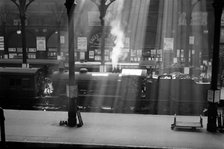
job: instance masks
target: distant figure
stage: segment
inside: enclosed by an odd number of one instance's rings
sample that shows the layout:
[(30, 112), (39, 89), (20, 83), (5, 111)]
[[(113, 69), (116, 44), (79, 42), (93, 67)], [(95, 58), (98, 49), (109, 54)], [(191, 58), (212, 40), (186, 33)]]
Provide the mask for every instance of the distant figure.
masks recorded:
[(49, 78), (45, 78), (44, 87), (44, 94), (50, 96), (53, 92), (54, 89), (53, 88), (52, 82), (53, 83)]
[(207, 74), (208, 66), (204, 63), (203, 62), (202, 68), (201, 75), (200, 75), (203, 80), (207, 78)]
[(153, 69), (151, 65), (150, 67), (145, 69), (147, 69), (147, 78), (151, 78), (150, 79), (152, 78), (152, 73)]
[(58, 69), (59, 67), (59, 72), (63, 72), (65, 68), (64, 63), (61, 59), (59, 62), (59, 64)]
[(44, 65), (43, 68), (42, 67), (44, 77), (47, 77), (49, 73), (49, 66), (48, 65)]

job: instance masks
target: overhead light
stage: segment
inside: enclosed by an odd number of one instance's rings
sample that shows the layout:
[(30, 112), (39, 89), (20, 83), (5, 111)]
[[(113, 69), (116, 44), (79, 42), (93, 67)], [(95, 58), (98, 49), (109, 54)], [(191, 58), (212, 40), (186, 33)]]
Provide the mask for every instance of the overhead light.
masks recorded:
[(17, 30), (16, 34), (17, 32), (17, 34), (21, 34), (21, 30)]
[(203, 33), (207, 34), (208, 32), (208, 30), (204, 30)]

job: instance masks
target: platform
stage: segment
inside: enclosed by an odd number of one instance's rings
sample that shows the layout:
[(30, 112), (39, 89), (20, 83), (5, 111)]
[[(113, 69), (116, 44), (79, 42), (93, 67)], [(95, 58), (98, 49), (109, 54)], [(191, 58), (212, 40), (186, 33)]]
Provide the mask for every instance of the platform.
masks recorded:
[[(174, 115), (153, 115), (135, 114), (101, 113), (82, 112), (81, 114), (84, 124), (81, 128), (74, 127), (62, 126), (58, 125), (61, 120), (67, 120), (68, 112), (58, 111), (39, 111), (17, 110), (4, 110), (5, 116), (5, 120), (6, 143), (10, 146), (14, 144), (18, 146), (21, 145), (40, 147), (62, 147), (60, 146), (72, 147), (76, 146), (87, 147), (117, 148), (188, 148), (197, 149), (201, 148), (206, 149), (224, 149), (224, 133), (213, 133), (207, 132), (206, 128), (204, 127), (197, 131), (183, 130), (171, 130), (170, 127), (173, 122)], [(198, 116), (182, 116), (182, 118), (193, 121), (198, 120)], [(204, 125), (205, 127), (207, 123), (207, 118), (202, 116)]]

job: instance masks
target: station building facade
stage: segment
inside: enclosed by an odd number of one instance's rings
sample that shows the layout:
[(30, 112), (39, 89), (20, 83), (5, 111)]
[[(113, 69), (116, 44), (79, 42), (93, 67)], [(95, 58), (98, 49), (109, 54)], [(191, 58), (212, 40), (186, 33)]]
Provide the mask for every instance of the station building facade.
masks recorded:
[[(202, 67), (211, 65), (211, 61), (213, 44), (213, 40), (214, 12), (211, 1), (204, 1), (183, 0), (179, 1), (153, 0), (142, 0), (140, 1), (124, 1), (122, 9), (120, 12), (122, 17), (120, 17), (121, 31), (123, 35), (122, 57), (120, 57), (119, 62), (132, 64), (144, 61), (156, 61), (157, 67), (162, 69), (169, 73), (168, 69), (180, 69), (184, 72), (186, 67), (201, 71)], [(57, 60), (61, 58), (66, 61), (68, 60), (68, 48), (67, 13), (64, 5), (65, 1), (49, 0), (42, 1), (36, 0), (29, 5), (26, 14), (26, 27), (27, 59), (44, 59)], [(77, 5), (74, 14), (74, 37), (75, 60), (78, 62), (96, 62), (101, 63), (103, 55), (106, 63), (111, 63), (111, 57), (112, 51), (115, 46), (116, 37), (110, 32), (114, 27), (110, 24), (113, 19), (110, 14), (118, 16), (113, 10), (119, 5), (119, 0), (114, 2), (108, 8), (104, 26), (105, 38), (104, 56), (102, 53), (100, 45), (102, 27), (99, 20), (100, 13), (96, 5), (91, 1), (80, 1)], [(22, 39), (20, 31), (21, 29), (19, 13), (18, 9), (12, 1), (4, 0), (0, 2), (1, 11), (0, 50), (0, 59), (22, 59)], [(222, 60), (224, 44), (224, 23), (223, 14), (222, 19), (220, 49), (221, 60)]]

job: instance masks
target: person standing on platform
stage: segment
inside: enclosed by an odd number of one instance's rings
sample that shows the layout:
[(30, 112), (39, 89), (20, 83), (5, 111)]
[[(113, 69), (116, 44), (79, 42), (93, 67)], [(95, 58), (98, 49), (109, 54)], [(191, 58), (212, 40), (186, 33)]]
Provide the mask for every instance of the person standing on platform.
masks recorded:
[(60, 60), (59, 62), (58, 69), (59, 67), (59, 71), (60, 73), (64, 71), (65, 68), (63, 60)]

